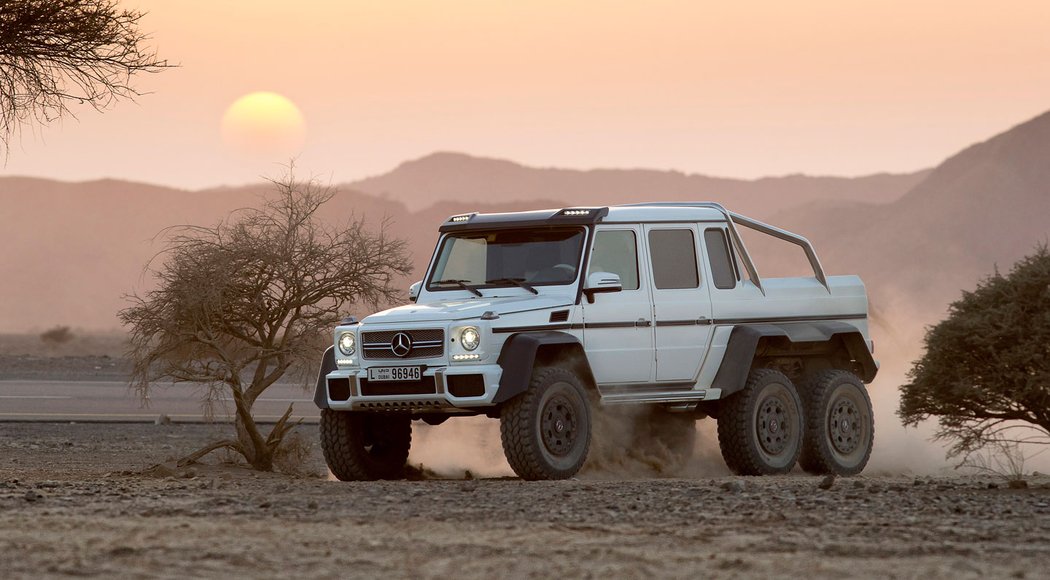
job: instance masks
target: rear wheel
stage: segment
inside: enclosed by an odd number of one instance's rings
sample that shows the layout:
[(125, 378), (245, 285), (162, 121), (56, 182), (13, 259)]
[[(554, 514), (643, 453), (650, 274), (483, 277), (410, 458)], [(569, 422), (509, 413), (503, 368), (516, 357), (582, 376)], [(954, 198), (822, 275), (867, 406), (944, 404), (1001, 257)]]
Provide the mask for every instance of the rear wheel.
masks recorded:
[(867, 391), (860, 379), (851, 372), (840, 370), (826, 370), (818, 373), (809, 380), (803, 396), (807, 427), (799, 463), (806, 472), (817, 474), (855, 475), (864, 469), (872, 451), (874, 432), (873, 411)]
[(320, 430), (322, 450), (328, 467), (337, 478), (343, 481), (389, 479), (398, 479), (403, 477), (411, 441), (411, 420), (409, 416), (389, 415), (339, 411), (324, 408), (321, 413)]
[(586, 460), (591, 436), (591, 418), (586, 391), (577, 376), (569, 370), (557, 367), (538, 368), (534, 373), (528, 389), (522, 394), (504, 404), (500, 414), (501, 439), (508, 462), (517, 475), (526, 480), (566, 479), (576, 474)]
[(751, 371), (744, 389), (723, 400), (719, 410), (718, 435), (721, 452), (728, 467), (735, 473), (741, 475), (762, 475), (787, 473), (794, 467), (801, 449), (804, 424), (801, 401), (793, 384), (783, 373), (770, 369), (756, 369)]

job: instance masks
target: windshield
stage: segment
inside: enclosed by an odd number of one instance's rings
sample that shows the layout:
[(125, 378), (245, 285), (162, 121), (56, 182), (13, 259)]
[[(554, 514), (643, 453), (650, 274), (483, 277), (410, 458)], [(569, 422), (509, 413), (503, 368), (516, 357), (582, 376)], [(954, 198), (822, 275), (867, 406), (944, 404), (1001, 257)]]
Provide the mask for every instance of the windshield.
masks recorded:
[(522, 287), (571, 284), (576, 278), (585, 236), (584, 228), (554, 228), (550, 229), (509, 230), (466, 232), (449, 235), (442, 244), (427, 286), (427, 290), (457, 290), (482, 287)]

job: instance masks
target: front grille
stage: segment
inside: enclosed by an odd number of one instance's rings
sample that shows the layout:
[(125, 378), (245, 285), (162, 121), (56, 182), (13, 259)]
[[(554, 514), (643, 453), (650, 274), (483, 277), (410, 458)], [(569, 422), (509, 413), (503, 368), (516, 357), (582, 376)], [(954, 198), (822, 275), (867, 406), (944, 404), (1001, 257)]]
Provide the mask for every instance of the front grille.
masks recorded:
[(436, 390), (434, 377), (430, 376), (425, 376), (419, 381), (391, 382), (371, 382), (366, 379), (360, 380), (360, 391), (363, 396), (415, 395), (436, 394)]
[[(366, 331), (362, 333), (362, 356), (366, 359), (412, 359), (441, 357), (444, 353), (444, 331), (440, 329), (419, 329), (413, 330)], [(412, 347), (405, 356), (398, 356), (393, 349), (393, 342), (397, 334), (403, 332), (411, 339)]]

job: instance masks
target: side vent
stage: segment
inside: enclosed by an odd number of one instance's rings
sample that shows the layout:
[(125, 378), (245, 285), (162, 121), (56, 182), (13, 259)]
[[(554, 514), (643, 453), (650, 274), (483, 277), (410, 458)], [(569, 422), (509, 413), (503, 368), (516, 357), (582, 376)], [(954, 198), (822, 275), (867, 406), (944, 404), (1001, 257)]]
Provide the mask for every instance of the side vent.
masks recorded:
[(560, 311), (555, 311), (550, 314), (549, 322), (553, 323), (558, 322), (568, 322), (569, 312), (568, 310), (562, 310)]

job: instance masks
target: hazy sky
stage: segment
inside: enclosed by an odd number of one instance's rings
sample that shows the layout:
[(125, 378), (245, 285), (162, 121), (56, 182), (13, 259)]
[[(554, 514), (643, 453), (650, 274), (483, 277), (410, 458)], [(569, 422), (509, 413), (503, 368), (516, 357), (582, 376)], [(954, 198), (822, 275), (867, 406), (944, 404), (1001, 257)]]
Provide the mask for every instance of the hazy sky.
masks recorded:
[(249, 182), (275, 171), (279, 159), (248, 158), (224, 145), (219, 127), (225, 110), (235, 99), (254, 91), (275, 91), (297, 103), (308, 127), (299, 166), (337, 182), (383, 172), (405, 160), (440, 150), (506, 158), (530, 164), (572, 167), (652, 167), (737, 177), (795, 173), (855, 175), (881, 171), (908, 171), (931, 166), (961, 148), (1050, 109), (1050, 1), (923, 1), (784, 0), (720, 2), (653, 0), (631, 2), (566, 0), (337, 1), (333, 0), (127, 0), (127, 4), (150, 12), (142, 23), (160, 54), (182, 66), (138, 81), (151, 94), (103, 113), (78, 108), (78, 118), (23, 133), (0, 172), (74, 180), (117, 177), (192, 188)]

